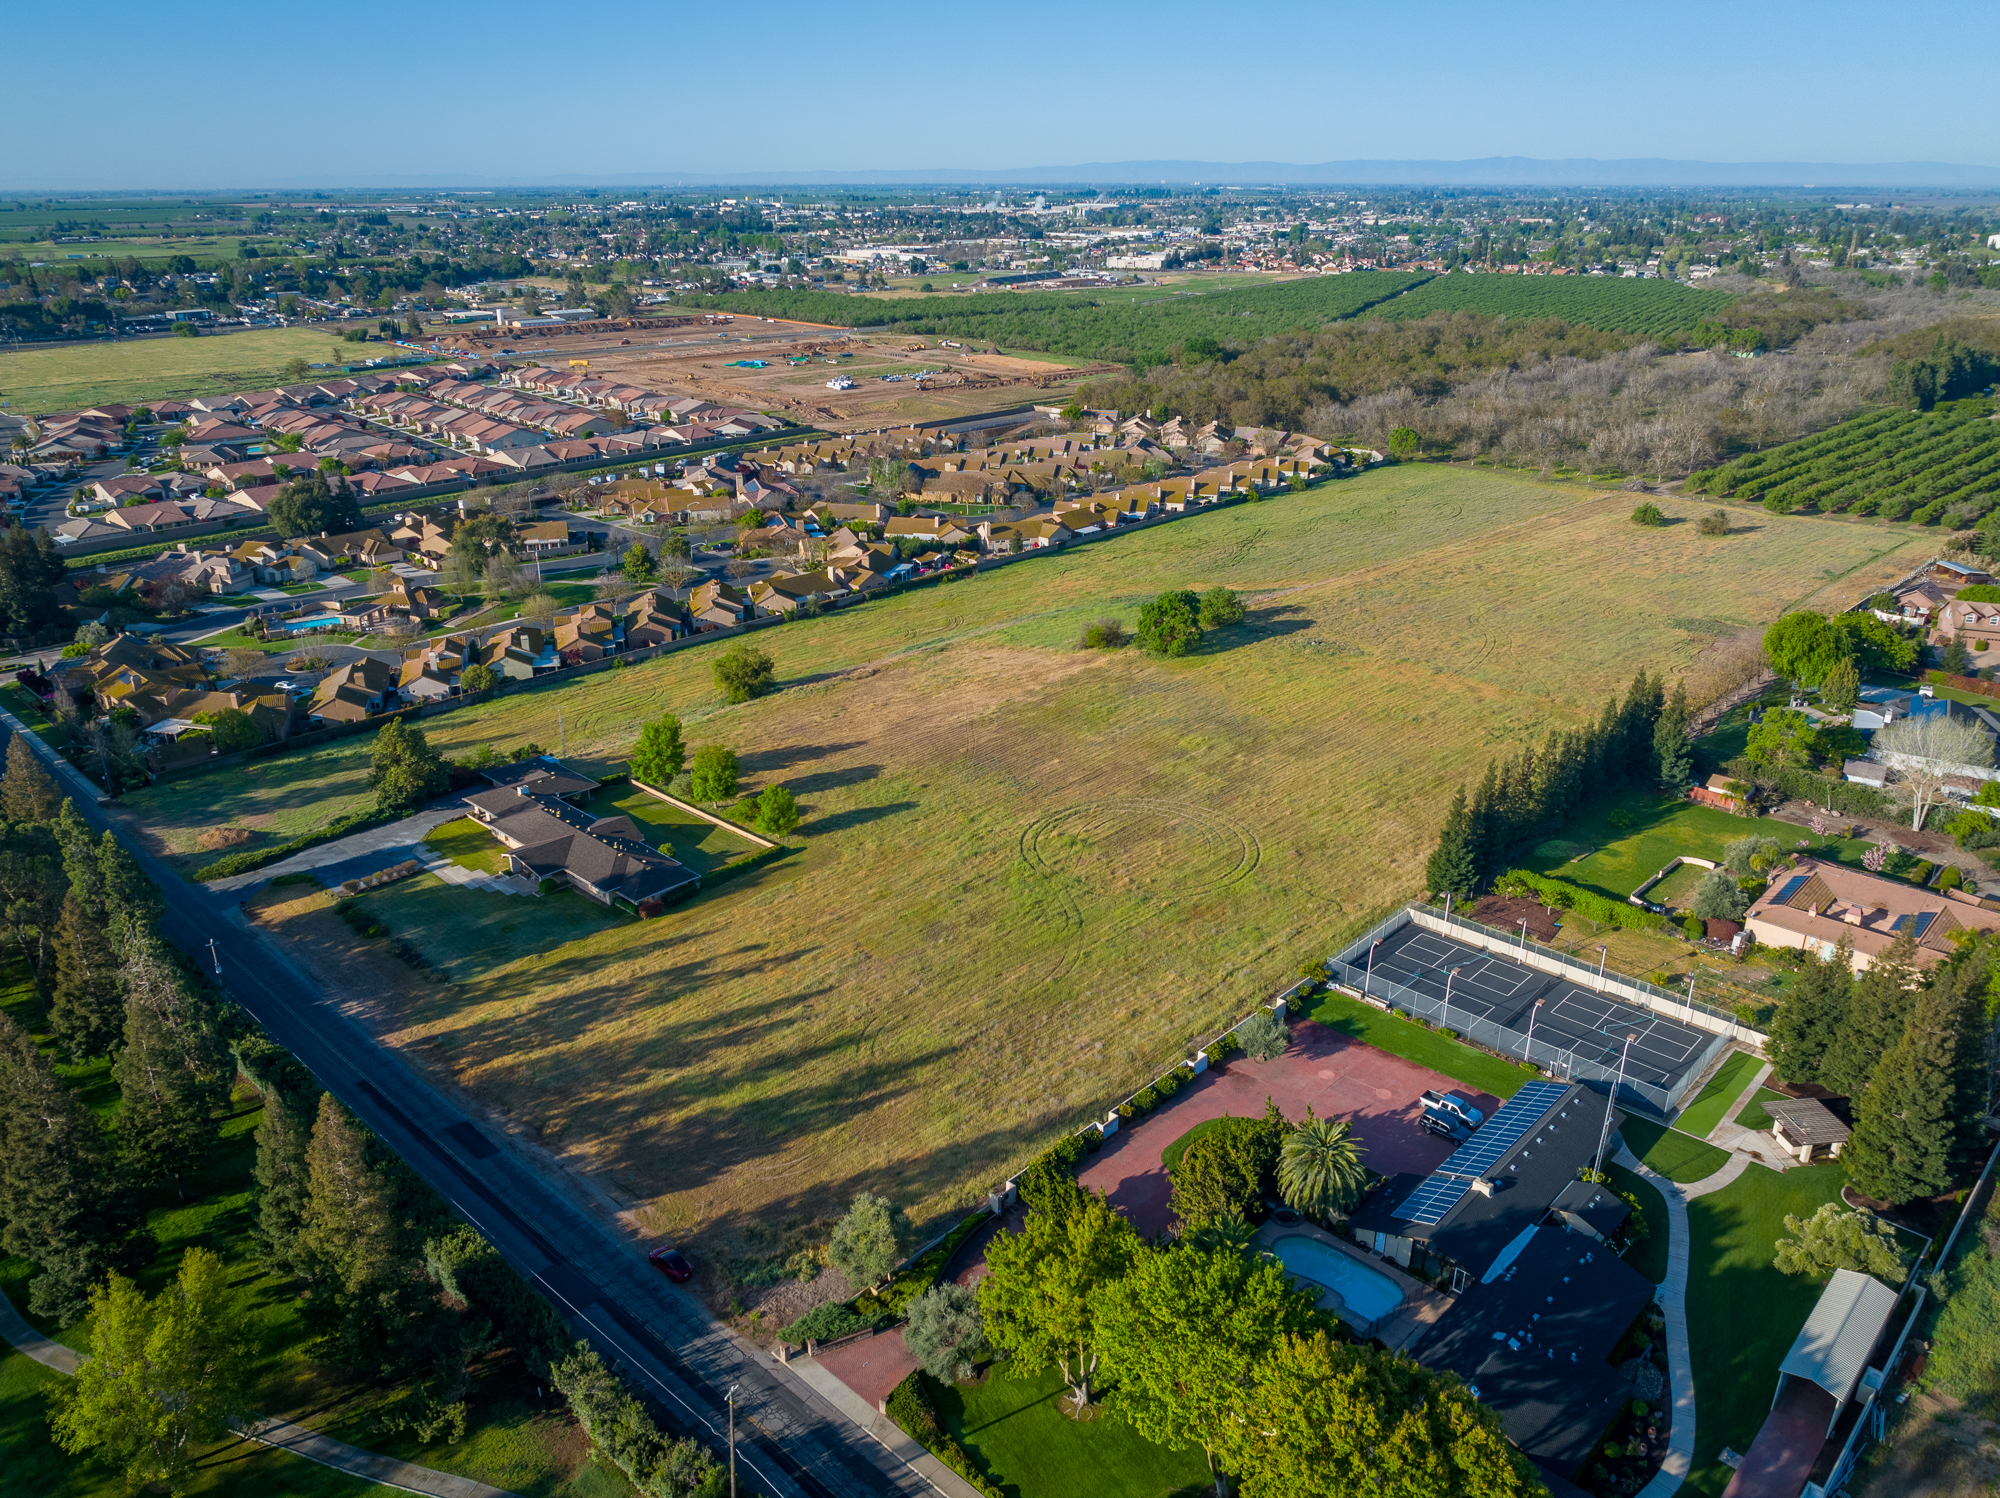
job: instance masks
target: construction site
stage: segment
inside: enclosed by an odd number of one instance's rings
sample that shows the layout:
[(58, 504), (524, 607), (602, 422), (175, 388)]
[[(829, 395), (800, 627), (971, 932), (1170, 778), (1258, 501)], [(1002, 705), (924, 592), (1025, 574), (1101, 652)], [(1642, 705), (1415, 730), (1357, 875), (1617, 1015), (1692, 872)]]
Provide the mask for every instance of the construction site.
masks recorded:
[(1111, 363), (1068, 364), (1044, 357), (1022, 357), (944, 340), (722, 314), (700, 314), (455, 334), (455, 340), (477, 356), (576, 366), (653, 390), (760, 410), (839, 432), (944, 420), (1012, 403), (1061, 399), (1085, 380), (1121, 371)]

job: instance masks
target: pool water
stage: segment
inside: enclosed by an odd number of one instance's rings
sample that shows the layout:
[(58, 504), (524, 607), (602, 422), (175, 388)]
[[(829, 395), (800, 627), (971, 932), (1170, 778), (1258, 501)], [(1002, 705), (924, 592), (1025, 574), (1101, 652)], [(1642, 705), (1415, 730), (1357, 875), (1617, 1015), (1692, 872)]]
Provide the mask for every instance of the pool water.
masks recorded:
[(285, 628), (288, 633), (298, 633), (314, 628), (338, 623), (338, 616), (325, 616), (321, 617), (285, 622)]
[(1355, 1320), (1373, 1324), (1396, 1309), (1403, 1301), (1402, 1291), (1391, 1279), (1357, 1259), (1306, 1235), (1290, 1235), (1277, 1238), (1272, 1247), (1286, 1271), (1334, 1291)]

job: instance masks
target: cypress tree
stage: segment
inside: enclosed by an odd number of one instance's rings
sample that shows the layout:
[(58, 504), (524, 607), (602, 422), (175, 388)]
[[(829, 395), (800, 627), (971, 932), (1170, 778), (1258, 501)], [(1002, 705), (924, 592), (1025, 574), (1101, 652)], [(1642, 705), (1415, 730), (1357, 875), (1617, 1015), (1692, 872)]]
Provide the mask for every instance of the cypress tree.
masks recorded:
[(1473, 825), (1463, 786), (1455, 794), (1436, 848), (1427, 863), (1427, 881), (1431, 892), (1437, 896), (1451, 890), (1461, 898), (1469, 897), (1477, 883), (1478, 874)]
[(1653, 739), (1654, 761), (1653, 772), (1662, 787), (1683, 791), (1691, 782), (1693, 771), (1692, 748), (1688, 730), (1693, 714), (1688, 702), (1684, 682), (1678, 683), (1673, 698), (1665, 705), (1654, 726)]
[(1865, 1093), (1876, 1067), (1901, 1038), (1914, 1001), (1913, 989), (1917, 978), (1914, 934), (1905, 932), (1860, 976), (1843, 1022), (1821, 1059), (1819, 1082), (1831, 1092), (1857, 1099)]
[(1499, 805), (1498, 767), (1490, 761), (1481, 782), (1474, 794), (1470, 805), (1471, 841), (1475, 866), (1475, 889), (1484, 888), (1501, 869), (1504, 830)]
[(28, 743), (26, 734), (16, 733), (9, 740), (4, 774), (0, 774), (0, 813), (9, 822), (51, 825), (58, 816), (63, 800), (54, 782)]
[(1854, 1000), (1853, 945), (1844, 935), (1831, 957), (1822, 960), (1808, 951), (1801, 956), (1798, 976), (1785, 991), (1785, 1001), (1771, 1025), (1770, 1053), (1772, 1069), (1787, 1082), (1818, 1082), (1826, 1054), (1846, 1020), (1848, 1007)]
[(118, 1190), (96, 1120), (57, 1077), (35, 1043), (5, 1014), (0, 1012), (0, 1249), (36, 1263), (39, 1273), (30, 1281), (29, 1310), (67, 1325), (81, 1318), (87, 1308), (89, 1290), (111, 1265), (130, 1227), (130, 1214)]
[(254, 1173), (258, 1186), (259, 1220), (255, 1232), (268, 1261), (296, 1270), (301, 1267), (299, 1241), (308, 1194), (307, 1150), (323, 1094), (305, 1067), (282, 1048), (258, 1034), (241, 1041), (235, 1048), (239, 1065), (258, 1088), (262, 1099), (262, 1112), (255, 1133), (257, 1149)]
[(118, 960), (101, 928), (89, 917), (73, 889), (65, 894), (55, 940), (56, 973), (50, 1012), (50, 1028), (64, 1055), (73, 1059), (108, 1055), (122, 1037), (124, 1008), (118, 975)]
[(105, 924), (104, 883), (99, 854), (99, 839), (71, 802), (65, 799), (56, 820), (55, 831), (70, 889), (80, 901), (87, 917), (101, 926)]
[(184, 1198), (186, 1180), (199, 1171), (218, 1141), (216, 1115), (226, 1107), (235, 1069), (212, 1004), (182, 977), (155, 936), (136, 931), (128, 939), (124, 965), (126, 996), (123, 1042), (111, 1068), (123, 1099), (117, 1122), (122, 1148), (139, 1179), (148, 1182), (171, 1178)]
[(123, 956), (130, 956), (133, 932), (151, 934), (165, 907), (158, 890), (114, 836), (107, 830), (98, 844), (98, 865), (102, 881), (106, 931), (113, 948)]
[(1948, 1188), (1964, 1122), (1957, 1088), (1963, 1074), (1963, 1002), (1953, 974), (1946, 972), (1920, 992), (1899, 1040), (1883, 1055), (1855, 1111), (1855, 1129), (1843, 1156), (1851, 1183), (1866, 1196), (1894, 1204), (1940, 1194)]

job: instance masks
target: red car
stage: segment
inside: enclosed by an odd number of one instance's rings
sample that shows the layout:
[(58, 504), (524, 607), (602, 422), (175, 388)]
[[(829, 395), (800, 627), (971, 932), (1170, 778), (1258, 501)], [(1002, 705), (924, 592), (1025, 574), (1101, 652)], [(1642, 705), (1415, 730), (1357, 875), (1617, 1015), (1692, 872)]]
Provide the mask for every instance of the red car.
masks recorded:
[(695, 1273), (692, 1264), (677, 1248), (663, 1247), (649, 1253), (649, 1260), (666, 1273), (670, 1280), (677, 1283), (689, 1281)]

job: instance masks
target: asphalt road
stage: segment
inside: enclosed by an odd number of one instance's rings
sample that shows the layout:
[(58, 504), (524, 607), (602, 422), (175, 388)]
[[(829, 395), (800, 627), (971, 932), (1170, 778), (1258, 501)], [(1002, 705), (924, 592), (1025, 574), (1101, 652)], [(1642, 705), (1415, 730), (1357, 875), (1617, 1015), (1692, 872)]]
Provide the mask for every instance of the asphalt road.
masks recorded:
[[(933, 1495), (930, 1484), (770, 1357), (721, 1327), (694, 1297), (670, 1285), (644, 1258), (643, 1249), (603, 1225), (517, 1162), (510, 1148), (467, 1117), (421, 1075), (329, 1000), (286, 948), (254, 927), (235, 905), (185, 881), (129, 839), (104, 810), (78, 794), (73, 799), (92, 826), (117, 832), (165, 898), (162, 933), (205, 964), (214, 962), (223, 991), (311, 1070), (319, 1082), (395, 1149), (567, 1317), (572, 1328), (655, 1397), (688, 1429), (707, 1429), (720, 1451), (728, 1423), (724, 1392), (736, 1383), (739, 1480), (745, 1493), (845, 1498), (868, 1494)], [(77, 790), (68, 774), (56, 772), (65, 791)]]

